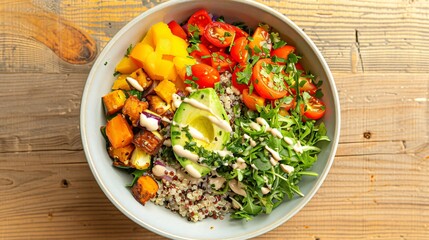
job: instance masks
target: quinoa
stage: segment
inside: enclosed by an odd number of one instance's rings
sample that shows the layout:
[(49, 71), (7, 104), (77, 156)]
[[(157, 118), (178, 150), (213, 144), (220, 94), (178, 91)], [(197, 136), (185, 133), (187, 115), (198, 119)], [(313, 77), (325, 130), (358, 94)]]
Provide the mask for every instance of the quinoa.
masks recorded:
[(236, 118), (240, 117), (241, 111), (241, 107), (237, 107), (242, 104), (240, 92), (231, 85), (231, 78), (232, 74), (227, 71), (220, 75), (220, 88), (218, 88), (217, 92), (219, 96), (220, 101), (222, 102), (225, 110), (229, 118), (231, 123), (233, 123), (235, 119)]
[(175, 212), (193, 222), (197, 222), (209, 217), (222, 220), (226, 214), (230, 212), (231, 208), (231, 203), (229, 202), (226, 194), (215, 195), (208, 184), (209, 177), (205, 177), (200, 179), (196, 179), (186, 175), (180, 168), (177, 172), (171, 171), (160, 182), (160, 188), (158, 189), (157, 196), (151, 200), (154, 204), (163, 206), (168, 209)]

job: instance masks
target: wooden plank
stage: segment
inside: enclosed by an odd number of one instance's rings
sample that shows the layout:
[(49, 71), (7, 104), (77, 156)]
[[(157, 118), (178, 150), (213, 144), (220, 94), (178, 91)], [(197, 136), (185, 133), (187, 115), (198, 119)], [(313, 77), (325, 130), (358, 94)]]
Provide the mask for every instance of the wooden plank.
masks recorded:
[[(429, 1), (385, 1), (375, 4), (370, 4), (365, 0), (357, 1), (293, 1), (271, 0), (261, 2), (276, 9), (285, 14), (306, 32), (319, 48), (329, 64), (334, 71), (351, 72), (373, 72), (377, 71), (392, 72), (405, 72), (418, 73), (427, 72), (429, 65), (429, 47), (426, 43), (429, 39), (429, 19), (426, 14), (429, 10)], [(28, 18), (14, 17), (7, 17), (12, 13), (17, 16), (24, 11), (47, 14), (61, 14), (59, 22), (73, 26), (82, 33), (87, 35), (96, 42), (98, 51), (102, 50), (112, 36), (129, 21), (148, 8), (157, 4), (162, 1), (94, 1), (63, 1), (55, 4), (42, 1), (21, 1), (10, 4), (4, 4), (0, 11), (0, 19), (3, 23), (0, 27), (0, 42), (3, 47), (0, 53), (0, 72), (87, 72), (92, 62), (85, 65), (71, 65), (59, 59), (57, 55), (41, 42), (36, 39), (27, 36), (28, 32), (35, 31), (35, 27), (30, 24), (25, 24)], [(48, 22), (49, 17), (40, 17)], [(50, 26), (46, 24), (44, 27), (49, 30)]]
[[(337, 157), (331, 171), (322, 187), (308, 205), (288, 222), (257, 239), (283, 239), (285, 235), (290, 239), (307, 239), (311, 238), (328, 239), (359, 239), (363, 238), (398, 239), (403, 235), (410, 239), (424, 239), (427, 235), (427, 220), (429, 216), (429, 206), (426, 204), (429, 186), (426, 176), (429, 166), (429, 162), (406, 153), (400, 154), (393, 153), (376, 155), (353, 155), (342, 157)], [(0, 155), (0, 178), (1, 202), (0, 237), (7, 239), (20, 239), (24, 238), (39, 239), (113, 238), (130, 239), (163, 239), (148, 231), (129, 220), (113, 206), (98, 187), (84, 159), (83, 151), (51, 151), (27, 153), (8, 153)], [(424, 154), (429, 155), (429, 147), (425, 147)]]

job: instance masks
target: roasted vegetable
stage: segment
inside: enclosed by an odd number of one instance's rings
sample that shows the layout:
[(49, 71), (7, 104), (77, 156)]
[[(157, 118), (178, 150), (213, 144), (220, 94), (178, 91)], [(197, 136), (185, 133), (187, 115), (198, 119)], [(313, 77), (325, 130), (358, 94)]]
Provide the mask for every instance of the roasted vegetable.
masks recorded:
[(126, 79), (127, 75), (123, 74), (119, 76), (118, 77), (113, 84), (112, 89), (112, 90), (116, 90), (120, 89), (125, 90), (131, 90), (130, 86), (127, 81)]
[(145, 110), (148, 108), (148, 102), (140, 101), (137, 97), (133, 96), (130, 96), (125, 102), (124, 106), (122, 109), (122, 113), (127, 116), (131, 121), (133, 126), (136, 127), (138, 124), (140, 118), (140, 114)]
[(135, 148), (135, 149), (132, 154), (130, 161), (131, 168), (132, 167), (141, 170), (143, 170), (149, 168), (151, 163), (151, 156), (143, 150), (139, 148)]
[(102, 97), (103, 102), (106, 109), (107, 114), (111, 115), (122, 109), (126, 100), (127, 99), (125, 94), (124, 91), (120, 90), (116, 90), (109, 93)]
[(155, 134), (153, 132), (145, 130), (142, 130), (136, 134), (135, 135), (133, 141), (136, 147), (140, 148), (150, 155), (156, 155), (163, 143), (163, 139), (161, 135), (159, 133)]
[(140, 85), (143, 89), (147, 89), (152, 83), (152, 81), (148, 76), (143, 70), (142, 68), (138, 68), (137, 70), (131, 73), (129, 77), (130, 77), (136, 80)]
[(133, 140), (133, 133), (132, 128), (122, 114), (118, 114), (113, 118), (109, 121), (107, 122), (106, 127), (106, 134), (113, 148), (119, 148), (124, 147), (130, 144)]
[(168, 80), (162, 80), (154, 90), (159, 97), (160, 97), (169, 104), (171, 103), (172, 99), (172, 95), (177, 92), (177, 90), (174, 83)]
[(129, 161), (131, 158), (133, 152), (135, 148), (133, 144), (130, 144), (123, 147), (117, 148), (113, 148), (111, 145), (108, 149), (109, 156), (115, 160), (113, 161), (120, 161), (124, 166), (128, 166), (129, 165)]
[(139, 177), (137, 181), (132, 188), (132, 193), (135, 199), (137, 200), (143, 205), (152, 198), (155, 197), (159, 187), (158, 184), (151, 176), (147, 175), (142, 175), (144, 176)]
[(147, 99), (149, 102), (150, 110), (155, 113), (162, 116), (163, 115), (169, 110), (171, 106), (164, 101), (158, 96), (154, 95), (150, 95), (152, 96), (148, 96)]

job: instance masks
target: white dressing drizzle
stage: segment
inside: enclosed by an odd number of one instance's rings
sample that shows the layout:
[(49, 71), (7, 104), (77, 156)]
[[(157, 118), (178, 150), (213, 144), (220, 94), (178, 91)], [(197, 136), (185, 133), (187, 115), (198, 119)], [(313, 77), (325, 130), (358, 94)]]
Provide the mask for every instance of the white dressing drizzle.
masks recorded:
[(277, 129), (276, 128), (272, 128), (270, 131), (273, 136), (278, 138), (282, 139), (283, 137), (282, 133)]
[(149, 131), (153, 131), (157, 130), (159, 126), (158, 125), (158, 120), (155, 120), (157, 119), (147, 117), (144, 113), (140, 114), (140, 124), (141, 126), (146, 128)]
[(216, 116), (208, 116), (209, 120), (214, 124), (225, 131), (230, 132), (232, 132), (232, 129), (229, 123), (226, 121), (222, 119), (220, 119)]
[(174, 145), (173, 147), (173, 151), (179, 156), (190, 160), (196, 162), (198, 161), (199, 157), (197, 154), (193, 153), (188, 150), (184, 149), (184, 147), (180, 145)]
[(194, 99), (185, 98), (183, 101), (183, 102), (187, 103), (196, 108), (207, 111), (211, 113), (212, 113), (211, 109), (205, 105), (201, 103)]
[(260, 131), (261, 130), (261, 126), (258, 124), (254, 122), (251, 122), (250, 125), (251, 128), (257, 131)]
[(168, 146), (166, 147), (171, 147), (172, 146), (171, 139), (166, 139), (165, 141), (164, 139), (163, 145)]
[(275, 160), (280, 161), (281, 159), (281, 158), (278, 152), (267, 146), (265, 146), (265, 149), (267, 149)]
[(189, 164), (185, 167), (185, 169), (188, 173), (190, 175), (195, 178), (201, 178), (201, 174), (195, 169), (193, 165)]
[(173, 94), (172, 95), (172, 101), (173, 105), (176, 109), (179, 108), (182, 102), (182, 100), (180, 96), (175, 93)]

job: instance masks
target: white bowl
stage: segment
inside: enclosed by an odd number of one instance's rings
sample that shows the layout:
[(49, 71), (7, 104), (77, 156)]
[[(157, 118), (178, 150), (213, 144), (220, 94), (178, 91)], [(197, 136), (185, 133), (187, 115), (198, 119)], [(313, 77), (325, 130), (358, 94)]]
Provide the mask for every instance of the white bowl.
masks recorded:
[[(111, 202), (130, 219), (147, 229), (165, 237), (176, 239), (240, 239), (254, 237), (267, 232), (284, 223), (306, 205), (319, 188), (326, 177), (333, 162), (339, 138), (340, 122), (340, 112), (338, 96), (332, 75), (321, 53), (307, 35), (289, 19), (280, 13), (262, 4), (253, 1), (239, 0), (178, 1), (174, 0), (159, 5), (146, 11), (130, 22), (115, 35), (103, 50), (94, 65), (88, 77), (83, 94), (81, 105), (81, 132), (83, 147), (90, 167), (99, 185)], [(245, 22), (249, 27), (254, 27), (261, 22), (267, 23), (279, 32), (288, 43), (295, 46), (299, 55), (303, 56), (303, 66), (324, 81), (322, 88), (324, 95), (323, 99), (328, 109), (323, 119), (327, 128), (327, 133), (332, 141), (322, 146), (322, 151), (312, 170), (318, 173), (319, 177), (304, 177), (299, 185), (305, 197), (296, 197), (289, 201), (283, 203), (269, 215), (262, 214), (251, 221), (231, 220), (227, 217), (223, 220), (206, 219), (197, 223), (190, 222), (176, 214), (162, 207), (149, 203), (143, 206), (135, 200), (126, 185), (131, 181), (130, 175), (112, 166), (112, 162), (106, 151), (104, 139), (100, 133), (100, 126), (105, 125), (105, 120), (101, 97), (109, 92), (114, 79), (113, 74), (115, 66), (123, 56), (129, 45), (138, 42), (146, 32), (150, 26), (160, 21), (167, 22), (174, 19), (179, 22), (184, 20), (197, 10), (203, 8), (217, 15), (223, 15), (228, 22), (239, 21)]]

